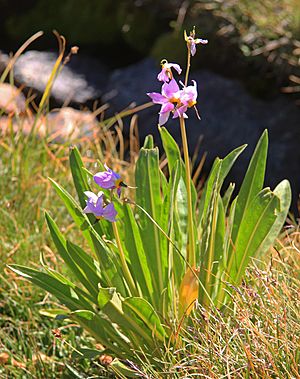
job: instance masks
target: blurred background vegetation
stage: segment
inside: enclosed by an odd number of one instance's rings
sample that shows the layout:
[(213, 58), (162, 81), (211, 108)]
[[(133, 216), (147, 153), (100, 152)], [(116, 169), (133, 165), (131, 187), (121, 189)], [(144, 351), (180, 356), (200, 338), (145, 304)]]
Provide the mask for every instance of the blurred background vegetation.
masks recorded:
[(195, 25), (199, 35), (209, 39), (212, 43), (195, 58), (195, 66), (209, 68), (224, 75), (241, 79), (255, 95), (266, 97), (271, 95), (283, 86), (288, 86), (287, 92), (297, 91), (300, 80), (300, 9), (298, 0), (201, 0), (197, 1), (167, 0), (114, 0), (66, 0), (62, 2), (58, 0), (29, 0), (25, 2), (20, 0), (0, 0), (1, 13), (0, 18), (0, 49), (10, 50), (18, 48), (23, 41), (39, 30), (44, 30), (47, 37), (36, 42), (32, 48), (43, 49), (56, 48), (52, 33), (53, 28), (65, 36), (69, 44), (78, 45), (83, 52), (98, 58), (111, 67), (121, 67), (150, 55), (160, 61), (162, 54), (180, 62), (185, 55), (181, 50), (185, 48), (181, 42), (183, 30), (188, 29)]

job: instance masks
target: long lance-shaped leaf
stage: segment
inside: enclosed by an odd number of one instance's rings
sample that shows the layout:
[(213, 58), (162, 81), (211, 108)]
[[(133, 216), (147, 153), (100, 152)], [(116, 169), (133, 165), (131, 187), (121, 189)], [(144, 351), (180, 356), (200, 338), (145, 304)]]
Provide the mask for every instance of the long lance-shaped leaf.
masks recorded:
[(55, 245), (58, 252), (62, 258), (71, 270), (75, 275), (78, 280), (86, 287), (93, 296), (97, 299), (97, 286), (100, 279), (96, 273), (95, 266), (93, 271), (92, 269), (93, 265), (92, 258), (85, 253), (86, 252), (81, 251), (79, 256), (75, 247), (75, 245), (67, 245), (67, 242), (58, 228), (56, 224), (49, 214), (45, 212), (45, 216), (52, 239)]
[[(223, 263), (225, 251), (224, 247), (225, 239), (225, 212), (222, 199), (219, 193), (218, 195), (217, 206), (218, 209), (217, 214), (217, 220), (215, 233), (214, 256), (212, 266), (212, 270), (210, 282), (211, 286), (211, 290), (210, 293), (213, 293), (214, 289), (218, 284), (219, 272), (223, 270)], [(214, 298), (213, 294), (212, 296), (213, 300)]]
[[(178, 199), (176, 195), (180, 179), (185, 190), (185, 185), (181, 176), (181, 163), (177, 160), (171, 173), (167, 191), (163, 203), (161, 219), (161, 226), (167, 236), (171, 237), (171, 240), (175, 243), (178, 248), (182, 248), (182, 235), (187, 234), (186, 229), (183, 234), (179, 229), (178, 216), (176, 206)], [(164, 292), (163, 303), (163, 316), (166, 316), (169, 308), (169, 301), (172, 301), (174, 311), (177, 307), (177, 303), (176, 296), (183, 270), (184, 264), (180, 256), (178, 258), (178, 253), (174, 251), (174, 247), (167, 238), (161, 238), (161, 248), (168, 252), (168, 290)], [(178, 282), (178, 285), (174, 284)]]
[(40, 271), (23, 266), (19, 265), (10, 265), (9, 268), (16, 273), (24, 277), (30, 281), (38, 286), (54, 295), (55, 297), (72, 311), (79, 309), (85, 309), (92, 310), (92, 306), (86, 300), (77, 290), (75, 285), (71, 286), (64, 283), (51, 275), (45, 273)]
[[(122, 280), (118, 279), (119, 275), (116, 268), (115, 264), (113, 262), (113, 254), (109, 250), (101, 239), (86, 215), (83, 212), (81, 208), (70, 194), (57, 183), (54, 180), (50, 179), (53, 186), (60, 197), (63, 201), (68, 211), (86, 239), (92, 249), (96, 254), (101, 267), (105, 268), (101, 272), (106, 281), (108, 285), (116, 285), (116, 281), (112, 278), (117, 279), (118, 284), (121, 285)], [(122, 287), (117, 288), (122, 292)]]
[(121, 270), (120, 266), (120, 262), (118, 260), (118, 256), (114, 252), (109, 249), (97, 233), (94, 231), (90, 233), (94, 246), (94, 250), (97, 256), (100, 265), (101, 271), (101, 276), (104, 281), (106, 286), (115, 286), (122, 295), (126, 296), (126, 289), (125, 289)]
[(239, 285), (243, 276), (250, 257), (254, 257), (258, 252), (259, 248), (269, 233), (276, 220), (278, 212), (280, 208), (280, 201), (277, 195), (269, 189), (267, 188), (259, 193), (248, 206), (240, 226), (240, 231), (236, 241), (234, 253), (229, 258), (227, 269), (228, 281), (235, 285)]
[(200, 288), (199, 295), (199, 301), (203, 304), (209, 304), (209, 299), (207, 295), (210, 295), (212, 289), (211, 285), (212, 279), (212, 271), (214, 260), (217, 228), (218, 212), (219, 183), (219, 177), (221, 169), (221, 165), (218, 165), (218, 172), (215, 181), (211, 199), (208, 209), (207, 214), (207, 222), (205, 226), (205, 231), (203, 234), (203, 240), (201, 245), (200, 264), (200, 279), (204, 286), (206, 292), (203, 291), (203, 288)]
[(165, 330), (161, 323), (160, 319), (158, 315), (154, 309), (152, 305), (143, 298), (137, 297), (130, 297), (123, 300), (123, 306), (124, 312), (129, 313), (128, 310), (132, 311), (134, 319), (139, 318), (143, 323), (152, 333), (154, 338), (156, 338), (164, 342), (167, 335)]
[(43, 266), (43, 268), (45, 272), (61, 282), (61, 283), (65, 284), (71, 288), (75, 289), (77, 294), (81, 295), (87, 300), (92, 303), (98, 304), (96, 300), (95, 302), (95, 297), (90, 292), (86, 292), (86, 290), (78, 286), (66, 277), (64, 276), (60, 273), (50, 267), (47, 266), (44, 260), (43, 254), (41, 254), (41, 256), (40, 260)]
[[(182, 251), (183, 255), (186, 253), (187, 235), (187, 202), (186, 189), (184, 181), (182, 178), (182, 166), (177, 159), (170, 176), (168, 193), (167, 197), (164, 201), (164, 213), (162, 217), (162, 226), (166, 233), (180, 250)], [(167, 238), (162, 238), (166, 245), (166, 248), (169, 252), (169, 279), (173, 276), (176, 283), (175, 288), (179, 288), (180, 283), (184, 272), (184, 262), (177, 252), (174, 251), (174, 247)]]
[(222, 199), (223, 203), (223, 205), (225, 216), (227, 213), (227, 212), (233, 192), (235, 188), (235, 183), (230, 183)]
[(147, 259), (137, 223), (134, 217), (132, 210), (128, 204), (124, 204), (124, 217), (123, 221), (124, 235), (124, 239), (123, 243), (125, 247), (128, 252), (128, 256), (131, 264), (131, 267), (137, 282), (139, 285), (144, 296), (149, 299), (152, 299), (153, 295), (153, 287), (151, 275), (149, 269), (147, 262)]
[(148, 344), (152, 344), (153, 340), (151, 336), (151, 332), (147, 328), (143, 327), (132, 318), (132, 316), (125, 312), (123, 308), (123, 301), (114, 288), (100, 288), (99, 291), (98, 300), (99, 306), (101, 310), (113, 323), (117, 324), (125, 335), (130, 339), (137, 349), (141, 346), (140, 344), (144, 342)]
[(222, 257), (219, 261), (218, 267), (218, 271), (216, 275), (216, 283), (214, 287), (212, 298), (214, 299), (214, 303), (217, 307), (221, 307), (223, 305), (223, 301), (225, 293), (223, 288), (226, 287), (225, 282), (222, 280), (227, 276), (224, 273), (227, 267), (228, 260), (228, 256), (227, 256), (231, 242), (231, 236), (232, 232), (235, 209), (237, 198), (235, 198), (231, 204), (228, 218), (226, 220), (223, 248)]
[[(181, 167), (181, 174), (184, 181), (185, 181), (185, 165), (181, 157), (181, 154), (178, 145), (174, 139), (165, 127), (160, 127), (159, 130), (162, 140), (163, 145), (168, 161), (168, 165), (170, 176), (175, 166), (176, 162), (178, 161)], [(193, 181), (191, 182), (192, 203), (194, 208), (196, 206), (197, 198), (197, 192)], [(195, 230), (195, 236), (196, 234), (196, 228)]]
[(232, 239), (232, 247), (229, 254), (231, 254), (233, 250), (240, 231), (240, 226), (249, 205), (258, 193), (262, 190), (264, 182), (266, 164), (268, 145), (268, 134), (266, 130), (265, 130), (259, 140), (255, 149), (239, 192), (236, 205), (234, 221), (231, 239)]
[(110, 321), (106, 315), (101, 312), (97, 313), (91, 311), (78, 309), (70, 314), (70, 318), (77, 322), (85, 328), (92, 336), (106, 348), (107, 353), (112, 353), (118, 356), (122, 356), (126, 358), (131, 355), (132, 351), (132, 346), (129, 339), (125, 335), (120, 332), (118, 325), (114, 324)]
[(290, 184), (288, 180), (284, 180), (278, 184), (274, 190), (274, 194), (279, 198), (280, 202), (280, 211), (277, 212), (277, 217), (275, 222), (268, 234), (264, 240), (261, 244), (259, 248), (258, 254), (263, 256), (268, 249), (273, 245), (276, 239), (281, 231), (286, 219), (291, 203), (291, 198), (292, 196)]
[(87, 290), (89, 287), (93, 289), (93, 293), (96, 289), (97, 292), (99, 284), (101, 284), (101, 275), (99, 263), (85, 252), (82, 248), (71, 242), (67, 240), (67, 249), (69, 253), (72, 257), (77, 266), (80, 270), (85, 278), (87, 282), (86, 286)]
[(69, 213), (78, 227), (81, 231), (83, 235), (91, 247), (93, 249), (93, 244), (88, 226), (90, 225), (89, 220), (85, 214), (83, 213), (81, 208), (70, 194), (56, 182), (51, 178), (49, 179), (55, 190), (65, 205)]
[(83, 162), (80, 154), (77, 147), (73, 145), (70, 149), (69, 161), (74, 184), (76, 189), (81, 207), (84, 208), (86, 204), (84, 193), (84, 191), (90, 190), (90, 186), (89, 186), (87, 178), (87, 174), (85, 170), (83, 170)]
[(242, 145), (234, 150), (230, 153), (223, 159), (217, 158), (215, 160), (209, 176), (204, 188), (199, 204), (199, 225), (201, 221), (205, 226), (206, 220), (207, 210), (210, 203), (213, 192), (214, 185), (217, 175), (219, 179), (218, 180), (219, 190), (221, 189), (222, 185), (230, 170), (238, 158), (241, 153), (243, 152), (247, 145)]
[(159, 127), (160, 136), (161, 136), (163, 144), (164, 150), (166, 154), (168, 162), (169, 173), (171, 174), (177, 161), (183, 163), (182, 159), (181, 158), (181, 154), (178, 145), (170, 134), (165, 127)]
[[(88, 173), (84, 166), (79, 150), (75, 145), (70, 148), (69, 160), (72, 176), (74, 184), (78, 197), (81, 208), (84, 208), (86, 205), (86, 197), (84, 193), (86, 191), (92, 191), (88, 183)], [(87, 214), (87, 217), (94, 226), (94, 228), (98, 233), (100, 235), (111, 235), (111, 233), (108, 233), (109, 229), (107, 223), (103, 223), (97, 222), (97, 220), (93, 214)]]
[[(136, 196), (136, 202), (152, 216), (158, 224), (160, 224), (160, 220), (162, 201), (160, 190), (160, 181), (159, 164), (158, 149), (148, 149), (142, 148), (140, 151), (139, 158), (136, 165), (136, 183), (137, 187)], [(155, 287), (155, 292), (157, 297), (157, 301), (160, 302), (162, 294), (166, 285), (167, 265), (167, 256), (166, 252), (161, 250), (161, 244), (159, 232), (155, 226), (143, 212), (139, 212), (139, 221), (141, 229), (141, 234), (144, 246), (146, 247), (146, 254), (148, 261), (150, 271), (152, 275), (152, 282)]]

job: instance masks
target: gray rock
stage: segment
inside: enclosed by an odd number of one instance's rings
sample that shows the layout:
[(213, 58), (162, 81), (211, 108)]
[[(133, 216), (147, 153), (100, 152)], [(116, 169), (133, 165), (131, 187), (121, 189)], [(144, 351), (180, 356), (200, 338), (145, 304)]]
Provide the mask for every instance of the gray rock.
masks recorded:
[[(266, 185), (273, 187), (282, 179), (287, 178), (291, 181), (295, 197), (300, 191), (300, 127), (300, 109), (285, 97), (280, 95), (274, 100), (268, 102), (257, 99), (248, 94), (240, 82), (231, 79), (227, 79), (209, 71), (199, 71), (193, 73), (192, 69), (190, 77), (198, 82), (198, 102), (197, 106), (202, 120), (198, 120), (194, 111), (190, 109), (188, 113), (187, 130), (191, 153), (195, 149), (200, 136), (205, 136), (201, 145), (200, 153), (208, 152), (207, 165), (210, 165), (216, 156), (223, 157), (236, 147), (245, 143), (249, 145), (234, 167), (231, 176), (231, 180), (240, 183), (256, 143), (264, 129), (268, 129), (270, 142), (269, 149)], [(152, 60), (148, 59), (124, 69), (113, 72), (110, 78), (106, 91), (113, 95), (109, 100), (113, 112), (119, 111), (135, 101), (139, 104), (150, 100), (145, 93), (160, 90), (160, 84), (156, 81), (156, 76), (159, 69)], [(139, 114), (139, 131), (141, 139), (150, 133), (154, 135), (158, 144), (160, 143), (157, 128), (159, 105), (147, 109)], [(166, 127), (180, 143), (180, 132), (177, 120), (169, 120)]]
[(6, 83), (0, 83), (0, 110), (4, 112), (12, 115), (13, 114), (20, 114), (25, 112), (26, 108), (26, 102), (25, 97), (21, 91), (16, 87), (10, 84)]
[[(64, 67), (55, 80), (51, 94), (59, 104), (72, 103), (76, 103), (83, 104), (91, 100), (98, 99), (101, 95), (101, 89), (103, 88), (107, 78), (107, 69), (94, 59), (79, 55), (73, 55), (69, 63)], [(57, 54), (50, 52), (32, 51), (28, 51), (17, 59), (14, 69), (14, 74), (15, 78), (19, 83), (43, 93), (45, 89), (57, 58)]]

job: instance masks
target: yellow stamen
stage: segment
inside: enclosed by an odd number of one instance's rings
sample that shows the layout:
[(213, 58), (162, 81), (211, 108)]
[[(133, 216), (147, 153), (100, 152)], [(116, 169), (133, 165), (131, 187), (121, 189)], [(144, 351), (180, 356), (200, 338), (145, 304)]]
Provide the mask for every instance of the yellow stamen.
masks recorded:
[(189, 101), (188, 103), (188, 107), (194, 107), (192, 106), (196, 105), (197, 102), (195, 101)]
[(122, 181), (122, 179), (118, 179), (115, 181), (115, 185), (117, 188), (121, 186), (120, 185)]

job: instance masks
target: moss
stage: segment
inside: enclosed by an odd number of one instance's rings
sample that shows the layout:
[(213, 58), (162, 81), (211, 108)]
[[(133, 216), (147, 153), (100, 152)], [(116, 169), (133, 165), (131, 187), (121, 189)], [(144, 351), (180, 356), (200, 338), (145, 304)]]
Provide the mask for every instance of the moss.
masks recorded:
[(6, 21), (6, 30), (9, 36), (17, 40), (24, 39), (24, 36), (30, 36), (38, 30), (43, 30), (46, 32), (50, 32), (55, 29), (65, 36), (70, 43), (82, 44), (88, 44), (98, 42), (107, 44), (112, 43), (120, 36), (120, 28), (117, 22), (117, 14), (116, 9), (118, 6), (118, 0), (113, 1), (109, 0), (66, 0), (62, 2), (59, 0), (53, 0), (50, 2), (47, 0), (39, 0), (37, 4), (30, 10), (21, 15), (17, 15), (13, 16)]
[(156, 6), (152, 6), (152, 4), (146, 4), (142, 7), (133, 6), (128, 2), (123, 2), (119, 8), (118, 13), (118, 21), (121, 26), (123, 34), (123, 38), (131, 48), (132, 47), (142, 54), (148, 54), (154, 42), (160, 34), (162, 34), (168, 27), (168, 23), (166, 19), (165, 12)]
[(186, 59), (186, 45), (183, 39), (183, 33), (178, 33), (170, 32), (162, 35), (157, 39), (150, 53), (151, 57), (153, 57), (156, 61), (160, 62), (162, 59), (166, 59), (171, 62), (176, 62), (184, 66)]

